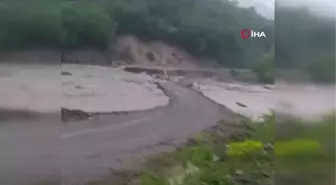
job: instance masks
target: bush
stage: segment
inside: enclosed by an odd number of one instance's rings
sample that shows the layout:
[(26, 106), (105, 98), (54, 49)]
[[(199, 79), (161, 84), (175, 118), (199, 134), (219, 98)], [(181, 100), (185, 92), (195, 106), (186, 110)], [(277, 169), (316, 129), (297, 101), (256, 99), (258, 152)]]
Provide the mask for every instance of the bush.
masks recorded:
[[(244, 61), (252, 61), (261, 54), (268, 43), (256, 42), (246, 45), (237, 34), (242, 27), (271, 27), (271, 22), (261, 17), (253, 11), (239, 8), (226, 0), (205, 1), (201, 0), (173, 0), (169, 1), (163, 0), (99, 0), (95, 1), (87, 0), (78, 1), (62, 0), (1, 0), (0, 5), (0, 48), (5, 49), (25, 49), (35, 47), (50, 47), (66, 49), (70, 48), (93, 47), (106, 48), (113, 39), (115, 34), (131, 34), (146, 41), (155, 40), (161, 40), (168, 43), (180, 46), (195, 56), (208, 58), (230, 67), (244, 67)], [(254, 51), (252, 55), (246, 55), (250, 51)], [(251, 50), (252, 46), (258, 50)]]
[(116, 23), (107, 11), (101, 5), (96, 3), (82, 2), (51, 1), (32, 0), (30, 1), (6, 1), (0, 2), (0, 49), (24, 49), (34, 47), (49, 47), (58, 48), (62, 46), (65, 48), (75, 48), (89, 46), (102, 48), (106, 48), (115, 34), (116, 30)]
[(214, 156), (213, 155), (211, 150), (205, 146), (200, 145), (200, 146), (191, 147), (182, 152), (182, 158), (189, 159), (191, 163), (196, 165), (198, 166), (202, 166), (207, 165), (208, 162), (212, 161)]
[(54, 1), (49, 2), (39, 1), (35, 1), (28, 3), (24, 2), (12, 1), (4, 1), (0, 3), (0, 49), (23, 49), (31, 47), (44, 46), (56, 47), (60, 45), (62, 34), (61, 17), (61, 10), (59, 5)]
[(258, 141), (246, 140), (248, 141), (240, 142), (234, 142), (229, 144), (227, 153), (228, 153), (229, 156), (242, 156), (249, 155), (261, 150), (263, 147), (263, 143), (259, 141)]
[(116, 30), (116, 24), (105, 9), (97, 4), (80, 2), (80, 3), (74, 2), (76, 3), (67, 3), (62, 6), (62, 24), (64, 40), (64, 47), (74, 47), (93, 46), (101, 48), (106, 48), (115, 34)]
[(274, 59), (273, 55), (267, 54), (265, 54), (255, 65), (253, 69), (254, 72), (257, 76), (259, 82), (269, 84), (274, 84), (275, 80)]
[(330, 55), (327, 57), (321, 57), (321, 59), (310, 64), (307, 68), (307, 70), (312, 79), (318, 82), (327, 82), (325, 83), (335, 82), (335, 57), (334, 55)]
[(314, 140), (306, 140), (298, 139), (300, 140), (296, 140), (277, 142), (275, 144), (275, 155), (280, 156), (302, 156), (309, 155), (320, 154), (322, 151), (321, 145), (316, 141)]

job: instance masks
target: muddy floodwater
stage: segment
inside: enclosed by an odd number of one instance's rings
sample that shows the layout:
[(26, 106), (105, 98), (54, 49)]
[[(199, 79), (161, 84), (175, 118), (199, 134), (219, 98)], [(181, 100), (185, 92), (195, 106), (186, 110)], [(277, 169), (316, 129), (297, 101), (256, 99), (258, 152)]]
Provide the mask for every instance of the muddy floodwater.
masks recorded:
[[(333, 86), (298, 85), (278, 84), (273, 87), (265, 87), (258, 85), (220, 83), (212, 80), (196, 80), (192, 85), (197, 91), (183, 85), (182, 81), (161, 81), (161, 89), (156, 85), (158, 81), (145, 74), (134, 74), (126, 72), (120, 69), (95, 66), (75, 65), (0, 65), (0, 144), (1, 148), (0, 157), (0, 184), (8, 185), (27, 184), (42, 184), (39, 182), (57, 182), (54, 184), (86, 184), (87, 181), (99, 179), (109, 174), (111, 169), (118, 169), (123, 166), (124, 162), (128, 164), (139, 157), (155, 151), (161, 151), (161, 147), (176, 146), (174, 141), (184, 141), (188, 136), (217, 124), (218, 120), (225, 120), (229, 123), (238, 117), (230, 110), (255, 118), (267, 112), (270, 107), (281, 111), (306, 117), (317, 117), (321, 114), (334, 108), (335, 104), (334, 96), (335, 90)], [(19, 111), (8, 111), (3, 113), (1, 109), (14, 109), (60, 113), (60, 107), (71, 109), (79, 109), (90, 112), (128, 111), (150, 109), (161, 106), (165, 107), (151, 111), (123, 114), (110, 114), (102, 115), (81, 121), (70, 121), (65, 123), (51, 116), (43, 116), (39, 119), (27, 119), (27, 115), (18, 120), (16, 114), (11, 114)], [(222, 103), (227, 109), (217, 105)], [(5, 119), (12, 115), (15, 119)], [(1, 115), (6, 115), (4, 120)]]
[(168, 97), (159, 89), (150, 76), (143, 74), (133, 74), (125, 72), (119, 69), (95, 66), (75, 65), (17, 65), (1, 64), (0, 69), (0, 108), (5, 109), (12, 109), (29, 110), (41, 112), (47, 112), (60, 111), (60, 107), (71, 109), (78, 109), (89, 112), (102, 112), (129, 111), (149, 109), (168, 104)]
[[(88, 112), (107, 112), (144, 110), (167, 105), (170, 99), (160, 90), (151, 76), (144, 74), (134, 74), (126, 72), (120, 69), (96, 66), (78, 65), (17, 65), (1, 64), (0, 69), (0, 109), (11, 109), (30, 110), (42, 112), (50, 112), (59, 111), (61, 107), (72, 109), (78, 109)], [(314, 118), (335, 109), (335, 86), (304, 84), (291, 84), (280, 82), (274, 86), (266, 87), (259, 85), (221, 83), (211, 80), (206, 80), (197, 80), (193, 83), (193, 87), (212, 100), (229, 108), (234, 111), (256, 119), (271, 109), (281, 112), (295, 115), (306, 118)]]
[(259, 119), (263, 114), (267, 113), (272, 109), (279, 113), (288, 114), (302, 118), (313, 119), (318, 118), (335, 110), (335, 85), (298, 84), (292, 84), (280, 82), (273, 86), (268, 86), (241, 84), (237, 84), (221, 83), (209, 80), (194, 82), (193, 87), (197, 90), (201, 92), (207, 97), (216, 102), (223, 105), (236, 112), (254, 119)]

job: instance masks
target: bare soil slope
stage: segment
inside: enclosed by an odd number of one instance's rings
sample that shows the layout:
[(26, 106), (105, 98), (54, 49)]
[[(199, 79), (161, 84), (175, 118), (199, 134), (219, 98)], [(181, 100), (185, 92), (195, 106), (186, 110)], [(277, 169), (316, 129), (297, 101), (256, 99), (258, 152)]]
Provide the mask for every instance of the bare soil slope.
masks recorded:
[(117, 59), (123, 63), (142, 65), (148, 65), (152, 66), (153, 65), (175, 67), (182, 67), (195, 68), (201, 63), (200, 60), (190, 55), (182, 49), (175, 46), (169, 45), (160, 41), (155, 41), (146, 43), (140, 40), (133, 36), (122, 36), (118, 37), (115, 45), (113, 46), (117, 54)]

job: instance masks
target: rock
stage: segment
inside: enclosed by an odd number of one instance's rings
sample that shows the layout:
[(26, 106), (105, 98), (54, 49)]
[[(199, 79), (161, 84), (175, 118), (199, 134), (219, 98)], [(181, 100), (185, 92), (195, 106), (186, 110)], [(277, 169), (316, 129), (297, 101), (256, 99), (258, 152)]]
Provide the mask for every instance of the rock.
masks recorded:
[(241, 107), (247, 107), (247, 106), (239, 102), (237, 102), (235, 103)]
[(260, 172), (261, 175), (265, 177), (270, 177), (270, 175), (266, 172)]
[(273, 90), (273, 86), (268, 85), (264, 85), (263, 87), (268, 90)]
[(89, 113), (84, 112), (80, 110), (72, 110), (64, 108), (61, 108), (61, 115), (62, 121), (66, 122), (72, 120), (79, 120), (88, 119), (93, 116)]
[(62, 71), (61, 74), (63, 76), (72, 76), (72, 73), (64, 71)]
[(74, 87), (77, 89), (83, 89), (85, 88), (79, 85), (78, 85)]
[(242, 175), (244, 172), (241, 170), (237, 170), (234, 172), (238, 175)]

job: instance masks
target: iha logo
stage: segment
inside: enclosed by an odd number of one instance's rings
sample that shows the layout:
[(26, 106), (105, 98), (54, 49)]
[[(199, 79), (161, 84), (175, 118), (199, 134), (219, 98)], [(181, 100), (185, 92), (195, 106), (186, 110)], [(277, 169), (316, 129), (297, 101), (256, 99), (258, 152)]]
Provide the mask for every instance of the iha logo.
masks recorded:
[(266, 38), (266, 36), (265, 32), (257, 32), (251, 29), (242, 29), (240, 33), (242, 38), (244, 39), (253, 38)]

